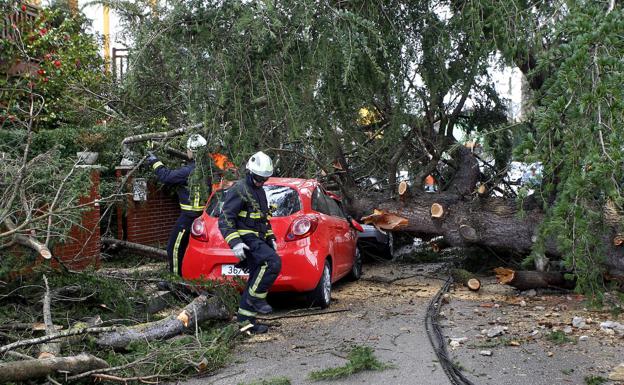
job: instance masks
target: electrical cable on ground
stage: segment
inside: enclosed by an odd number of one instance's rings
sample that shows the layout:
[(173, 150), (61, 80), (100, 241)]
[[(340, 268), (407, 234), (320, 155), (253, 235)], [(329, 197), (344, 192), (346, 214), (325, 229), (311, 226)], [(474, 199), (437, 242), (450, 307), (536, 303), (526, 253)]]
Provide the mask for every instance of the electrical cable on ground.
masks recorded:
[(441, 308), (442, 295), (448, 291), (453, 279), (449, 277), (441, 288), (432, 299), (429, 304), (425, 316), (425, 328), (430, 342), (438, 358), (440, 364), (452, 384), (457, 385), (474, 385), (474, 383), (467, 379), (450, 359), (446, 346), (445, 339), (438, 321), (440, 306)]

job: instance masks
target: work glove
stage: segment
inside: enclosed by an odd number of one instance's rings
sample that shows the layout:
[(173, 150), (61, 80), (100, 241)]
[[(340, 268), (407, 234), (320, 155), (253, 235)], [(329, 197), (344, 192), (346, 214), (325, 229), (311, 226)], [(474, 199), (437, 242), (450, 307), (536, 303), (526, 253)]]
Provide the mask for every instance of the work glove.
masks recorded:
[(275, 239), (271, 239), (271, 246), (276, 252), (278, 247)]
[(232, 249), (235, 255), (239, 260), (243, 261), (246, 257), (245, 250), (249, 250), (249, 248), (246, 244), (242, 243), (237, 243)]
[(149, 151), (148, 150), (148, 155), (146, 159), (146, 162), (148, 166), (150, 166), (158, 161), (158, 159), (154, 154), (153, 152)]

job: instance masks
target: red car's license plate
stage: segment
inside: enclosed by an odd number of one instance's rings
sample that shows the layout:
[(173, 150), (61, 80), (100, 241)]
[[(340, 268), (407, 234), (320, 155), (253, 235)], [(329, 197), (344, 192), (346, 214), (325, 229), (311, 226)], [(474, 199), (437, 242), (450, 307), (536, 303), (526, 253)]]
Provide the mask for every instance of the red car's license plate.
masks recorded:
[(237, 268), (233, 265), (228, 264), (226, 265), (221, 265), (222, 275), (231, 276), (244, 276), (248, 275), (241, 269)]

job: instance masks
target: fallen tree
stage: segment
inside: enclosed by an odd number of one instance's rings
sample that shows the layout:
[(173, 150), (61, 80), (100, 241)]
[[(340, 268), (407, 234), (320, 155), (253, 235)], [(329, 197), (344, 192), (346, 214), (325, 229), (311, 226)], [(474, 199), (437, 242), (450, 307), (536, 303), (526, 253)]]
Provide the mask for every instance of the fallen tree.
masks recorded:
[(101, 238), (101, 242), (102, 246), (109, 249), (109, 250), (126, 249), (144, 256), (155, 258), (161, 260), (167, 260), (167, 254), (166, 250), (144, 245), (121, 240), (110, 238)]
[[(442, 236), (449, 246), (463, 247), (479, 245), (524, 255), (530, 254), (538, 239), (539, 226), (544, 219), (544, 214), (540, 207), (531, 199), (526, 199), (521, 208), (515, 199), (480, 195), (476, 191), (479, 170), (474, 156), (464, 148), (460, 148), (459, 167), (452, 182), (446, 190), (438, 193), (414, 193), (410, 200), (400, 199), (388, 199), (375, 201), (363, 196), (354, 208), (355, 212), (362, 212), (363, 207), (375, 207), (373, 214), (362, 217), (364, 222), (385, 230), (407, 232), (421, 237)], [(615, 245), (612, 234), (605, 234), (603, 238), (606, 251), (604, 264), (612, 276), (624, 276), (624, 248)], [(540, 271), (546, 271), (548, 257), (557, 258), (562, 257), (554, 239), (547, 239), (544, 245), (545, 257), (536, 259), (536, 268)]]
[(4, 363), (0, 363), (0, 383), (4, 383), (22, 381), (39, 378), (45, 378), (46, 376), (54, 374), (60, 371), (72, 374), (78, 374), (97, 369), (107, 368), (109, 365), (103, 360), (87, 353), (82, 353), (76, 356), (66, 357), (56, 357), (41, 359), (34, 359)]
[(121, 328), (113, 332), (100, 335), (96, 342), (99, 346), (107, 346), (115, 348), (125, 348), (130, 342), (139, 340), (142, 341), (163, 340), (189, 331), (193, 331), (199, 324), (209, 319), (224, 320), (231, 318), (231, 314), (227, 309), (220, 298), (201, 295), (194, 300), (181, 311), (177, 314), (173, 315), (161, 320), (138, 325), (133, 327)]

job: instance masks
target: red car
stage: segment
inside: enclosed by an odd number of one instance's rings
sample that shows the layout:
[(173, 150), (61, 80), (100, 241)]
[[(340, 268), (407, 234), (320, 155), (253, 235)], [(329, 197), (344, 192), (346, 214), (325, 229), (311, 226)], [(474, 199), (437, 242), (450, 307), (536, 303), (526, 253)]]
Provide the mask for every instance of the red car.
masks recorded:
[[(362, 261), (357, 245), (357, 231), (362, 231), (362, 227), (344, 213), (338, 197), (324, 191), (318, 181), (314, 180), (287, 178), (270, 178), (264, 186), (269, 206), (273, 208), (271, 223), (278, 245), (278, 252), (282, 260), (281, 272), (270, 290), (272, 292), (308, 292), (308, 297), (311, 303), (324, 308), (330, 305), (331, 297), (331, 284), (348, 275), (353, 279), (359, 279), (362, 271)], [(223, 189), (213, 192), (209, 200), (205, 211), (193, 224), (189, 243), (182, 265), (182, 277), (189, 279), (231, 279), (236, 276), (243, 276), (244, 272), (234, 266), (238, 261), (220, 233), (217, 222), (222, 208)]]

